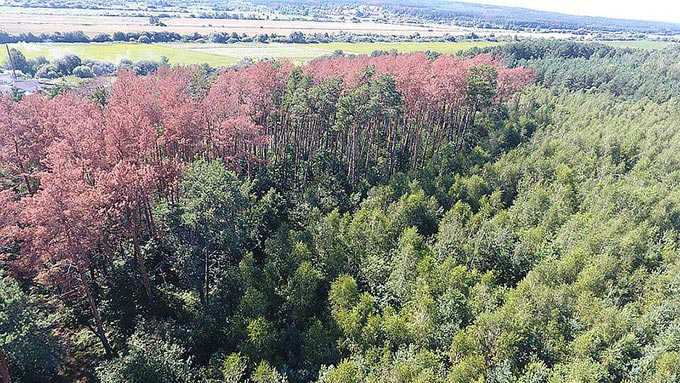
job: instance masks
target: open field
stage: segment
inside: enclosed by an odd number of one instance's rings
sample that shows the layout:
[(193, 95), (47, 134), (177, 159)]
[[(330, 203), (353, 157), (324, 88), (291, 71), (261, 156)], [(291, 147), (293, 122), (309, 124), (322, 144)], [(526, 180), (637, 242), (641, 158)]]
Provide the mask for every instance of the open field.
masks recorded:
[(168, 57), (172, 64), (183, 64), (206, 63), (215, 66), (233, 65), (239, 59), (230, 56), (213, 54), (187, 49), (182, 49), (178, 45), (158, 44), (114, 43), (20, 43), (9, 46), (19, 49), (28, 58), (34, 58), (38, 56), (44, 56), (49, 59), (53, 59), (69, 53), (78, 55), (82, 60), (89, 59), (116, 63), (125, 58), (135, 61), (140, 60), (158, 60), (163, 56)]
[(307, 33), (332, 33), (336, 32), (371, 33), (386, 35), (410, 35), (416, 32), (424, 36), (436, 36), (448, 33), (459, 35), (469, 33), (468, 28), (464, 28), (447, 25), (438, 25), (394, 24), (367, 22), (356, 23), (350, 22), (313, 21), (276, 19), (262, 20), (214, 19), (191, 18), (184, 15), (162, 20), (168, 25), (163, 27), (150, 25), (148, 17), (129, 16), (124, 13), (115, 16), (109, 15), (107, 11), (53, 9), (49, 8), (28, 8), (0, 7), (0, 29), (12, 33), (44, 33), (62, 31), (82, 31), (89, 35), (100, 33), (111, 33), (119, 31), (133, 32), (154, 31), (170, 31), (182, 34), (222, 32), (236, 32), (251, 35), (266, 33), (273, 33), (287, 35), (294, 31), (301, 31)]
[(248, 57), (253, 59), (270, 58), (286, 58), (296, 63), (302, 63), (332, 53), (336, 50), (342, 50), (346, 53), (368, 54), (376, 50), (388, 50), (395, 49), (403, 53), (430, 50), (445, 53), (452, 53), (476, 46), (481, 47), (497, 44), (488, 42), (441, 42), (429, 43), (408, 42), (404, 43), (355, 43), (301, 44), (265, 44), (255, 43), (223, 44), (194, 44), (180, 43), (158, 44), (114, 43), (23, 43), (10, 45), (22, 51), (27, 58), (43, 56), (51, 60), (69, 53), (75, 54), (84, 59), (91, 59), (116, 63), (125, 58), (132, 60), (158, 60), (163, 56), (167, 57), (172, 64), (188, 64), (205, 63), (215, 66), (233, 65), (241, 59)]
[(235, 60), (239, 60), (245, 58), (259, 59), (263, 58), (288, 59), (293, 62), (298, 63), (302, 63), (333, 52), (333, 50), (316, 49), (316, 46), (322, 44), (292, 44), (270, 43), (266, 44), (256, 43), (218, 44), (208, 43), (202, 44), (198, 43), (194, 44), (186, 43), (171, 43), (166, 46), (179, 50), (189, 52), (189, 55), (197, 54), (212, 55), (219, 57), (229, 57)]
[(273, 14), (269, 15), (257, 14), (261, 17), (270, 17), (266, 20), (212, 19), (190, 18), (187, 14), (170, 12), (170, 18), (162, 19), (166, 26), (152, 26), (147, 16), (137, 16), (136, 12), (124, 12), (119, 10), (65, 9), (43, 8), (24, 8), (0, 6), (0, 31), (5, 31), (12, 34), (31, 33), (35, 34), (70, 31), (82, 31), (88, 35), (93, 36), (98, 33), (160, 31), (176, 32), (182, 34), (200, 33), (205, 35), (214, 32), (234, 32), (254, 35), (262, 33), (288, 35), (296, 30), (308, 33), (328, 33), (349, 32), (359, 34), (373, 34), (406, 36), (417, 33), (423, 36), (440, 36), (447, 34), (458, 36), (474, 33), (481, 35), (563, 38), (575, 37), (572, 33), (530, 32), (495, 29), (479, 29), (448, 24), (428, 23), (424, 24), (406, 23), (387, 23), (364, 20), (356, 22), (338, 20), (331, 21), (293, 20), (289, 16)]
[[(371, 43), (342, 43), (338, 42), (318, 44), (245, 43), (229, 44), (199, 43), (174, 43), (152, 44), (124, 43), (22, 43), (10, 45), (23, 52), (27, 58), (33, 58), (43, 56), (51, 60), (69, 53), (75, 54), (84, 59), (91, 59), (116, 63), (125, 58), (135, 61), (140, 60), (158, 60), (163, 56), (167, 57), (172, 64), (183, 65), (205, 63), (215, 67), (232, 65), (245, 58), (260, 59), (265, 58), (288, 59), (297, 64), (307, 62), (315, 58), (330, 54), (337, 50), (341, 50), (347, 54), (369, 54), (376, 50), (388, 51), (393, 49), (405, 53), (430, 50), (445, 53), (454, 53), (476, 47), (481, 48), (501, 44), (492, 42), (478, 41), (480, 42), (431, 42), (427, 43), (415, 42)], [(612, 41), (604, 43), (615, 46), (648, 49), (664, 49), (674, 43), (647, 41)]]

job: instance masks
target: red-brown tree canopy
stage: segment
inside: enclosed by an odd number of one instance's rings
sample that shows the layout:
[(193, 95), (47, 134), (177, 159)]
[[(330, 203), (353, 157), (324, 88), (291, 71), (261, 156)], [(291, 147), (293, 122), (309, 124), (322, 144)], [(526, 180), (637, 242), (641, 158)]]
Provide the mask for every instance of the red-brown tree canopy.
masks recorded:
[[(196, 70), (185, 68), (162, 69), (146, 78), (127, 72), (120, 72), (103, 107), (70, 92), (50, 99), (42, 95), (29, 95), (16, 102), (8, 96), (0, 97), (0, 168), (10, 188), (0, 192), (0, 241), (17, 240), (21, 246), (21, 264), (47, 279), (63, 277), (70, 267), (88, 268), (96, 252), (117, 248), (154, 231), (150, 210), (155, 198), (176, 198), (178, 179), (185, 164), (197, 158), (220, 158), (235, 171), (254, 171), (266, 161), (287, 163), (303, 170), (290, 170), (291, 182), (304, 182), (312, 158), (321, 151), (331, 153), (344, 167), (349, 181), (358, 179), (376, 165), (384, 166), (387, 173), (419, 165), (447, 142), (463, 146), (474, 127), (474, 115), (485, 107), (502, 103), (533, 80), (533, 71), (524, 68), (506, 69), (490, 54), (466, 59), (444, 54), (433, 60), (420, 54), (326, 58), (312, 61), (299, 70), (287, 62), (260, 62), (246, 68), (225, 70), (213, 78), (197, 76)], [(207, 92), (196, 92), (197, 84), (208, 88)], [(106, 245), (112, 239), (120, 243)]]

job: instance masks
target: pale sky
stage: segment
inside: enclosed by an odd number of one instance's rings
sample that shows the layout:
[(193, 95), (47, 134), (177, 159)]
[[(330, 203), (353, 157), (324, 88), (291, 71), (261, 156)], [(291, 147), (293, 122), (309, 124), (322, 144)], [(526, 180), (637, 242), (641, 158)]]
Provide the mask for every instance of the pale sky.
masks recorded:
[(459, 0), (468, 2), (512, 6), (579, 15), (596, 16), (631, 19), (666, 21), (680, 23), (680, 1), (675, 0), (556, 0)]

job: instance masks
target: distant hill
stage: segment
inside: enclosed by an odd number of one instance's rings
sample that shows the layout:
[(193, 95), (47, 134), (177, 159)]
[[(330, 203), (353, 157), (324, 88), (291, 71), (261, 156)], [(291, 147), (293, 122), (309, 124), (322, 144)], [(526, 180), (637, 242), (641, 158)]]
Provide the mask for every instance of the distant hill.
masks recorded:
[(462, 26), (489, 28), (514, 29), (538, 28), (555, 30), (648, 33), (671, 35), (680, 33), (680, 24), (675, 23), (570, 15), (566, 14), (513, 7), (440, 0), (424, 1), (410, 0), (293, 0), (251, 0), (255, 3), (275, 7), (284, 5), (315, 8), (326, 7), (370, 5), (382, 7), (395, 13), (413, 16), (433, 21), (453, 21)]

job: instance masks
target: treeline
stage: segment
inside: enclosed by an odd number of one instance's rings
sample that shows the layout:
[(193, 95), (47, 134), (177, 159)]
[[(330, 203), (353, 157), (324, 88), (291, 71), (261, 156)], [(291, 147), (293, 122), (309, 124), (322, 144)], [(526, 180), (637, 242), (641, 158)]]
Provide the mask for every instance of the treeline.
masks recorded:
[(167, 58), (162, 55), (160, 61), (148, 60), (142, 60), (134, 61), (127, 59), (122, 59), (118, 64), (95, 60), (83, 60), (77, 55), (73, 54), (69, 54), (50, 60), (46, 59), (43, 55), (31, 59), (27, 59), (20, 50), (11, 47), (10, 52), (11, 58), (7, 57), (1, 66), (8, 71), (14, 71), (27, 76), (44, 79), (54, 79), (70, 75), (82, 78), (92, 78), (98, 76), (108, 76), (113, 75), (119, 70), (129, 70), (134, 72), (139, 75), (145, 75), (150, 74), (162, 67), (169, 67), (169, 62)]
[[(369, 4), (379, 9), (372, 14), (379, 15), (384, 21), (395, 22), (422, 23), (432, 22), (448, 24), (453, 23), (468, 27), (516, 30), (561, 31), (575, 32), (578, 34), (618, 32), (656, 34), (671, 36), (680, 32), (680, 25), (673, 23), (652, 21), (619, 19), (573, 15), (514, 7), (453, 1), (436, 0), (425, 3), (417, 1), (387, 0), (377, 4)], [(325, 0), (312, 3), (303, 3), (292, 0), (253, 0), (253, 4), (261, 4), (273, 9), (296, 15), (342, 15), (356, 9), (367, 8), (366, 3), (358, 0)]]
[(426, 5), (421, 4), (395, 1), (386, 8), (398, 14), (441, 23), (453, 21), (458, 25), (467, 27), (515, 30), (570, 32), (580, 35), (586, 35), (590, 33), (628, 33), (655, 34), (673, 36), (680, 27), (675, 23), (663, 22), (619, 19), (573, 15), (522, 8), (483, 4), (477, 4), (461, 2), (435, 1)]
[[(45, 43), (49, 42), (70, 43), (89, 43), (118, 42), (153, 43), (181, 42), (194, 43), (212, 43), (229, 44), (249, 42), (310, 44), (336, 42), (418, 42), (457, 41), (456, 37), (446, 34), (442, 36), (421, 36), (417, 33), (410, 35), (383, 35), (367, 33), (361, 34), (347, 32), (321, 33), (304, 33), (300, 31), (295, 31), (287, 35), (272, 33), (265, 33), (250, 35), (245, 33), (229, 32), (213, 32), (209, 34), (192, 33), (184, 35), (174, 32), (163, 31), (159, 32), (128, 32), (100, 33), (91, 37), (81, 32), (60, 32), (36, 34), (30, 33), (23, 33), (14, 35), (0, 30), (0, 44), (8, 44), (24, 42), (29, 43)], [(464, 39), (479, 39), (473, 34), (467, 34)]]
[[(140, 111), (140, 119), (155, 127), (168, 125), (166, 118), (179, 118), (171, 113), (184, 116), (173, 130), (187, 146), (177, 153), (186, 163), (199, 154), (206, 157), (234, 161), (244, 156), (255, 158), (292, 170), (304, 169), (302, 174), (277, 173), (283, 183), (302, 184), (306, 182), (314, 162), (323, 159), (353, 184), (373, 172), (387, 178), (396, 172), (420, 168), (444, 146), (451, 145), (457, 150), (462, 150), (489, 133), (493, 126), (481, 125), (481, 117), (495, 112), (499, 105), (533, 80), (533, 72), (522, 68), (506, 69), (492, 56), (482, 55), (467, 59), (449, 55), (429, 56), (421, 53), (408, 55), (390, 54), (349, 58), (343, 56), (315, 60), (298, 69), (285, 62), (259, 62), (249, 67), (227, 70), (214, 77), (209, 72), (177, 69), (159, 71), (151, 77), (131, 77), (123, 72), (112, 92), (138, 108), (142, 105), (152, 109)], [(156, 94), (158, 87), (162, 89), (175, 111), (159, 103)], [(256, 139), (257, 145), (248, 145), (237, 140), (266, 134), (267, 140)], [(126, 86), (146, 89), (135, 96), (127, 95)], [(37, 109), (49, 110), (50, 101), (37, 95), (34, 101), (46, 103)], [(112, 100), (102, 100), (106, 110)], [(78, 67), (75, 56), (70, 67)], [(8, 117), (18, 114), (10, 108)], [(24, 101), (9, 106), (20, 107)], [(135, 97), (142, 97), (136, 102), (129, 101)], [(223, 148), (220, 140), (226, 140)]]
[(471, 55), (482, 52), (503, 55), (505, 65), (534, 68), (537, 82), (547, 87), (562, 87), (573, 91), (586, 90), (602, 92), (619, 96), (624, 99), (649, 99), (659, 102), (667, 101), (673, 98), (680, 98), (680, 84), (676, 79), (680, 78), (680, 73), (674, 63), (680, 59), (680, 49), (676, 46), (655, 50), (620, 48), (598, 43), (583, 43), (564, 41), (539, 40), (531, 42), (526, 41), (490, 48), (470, 50)]

